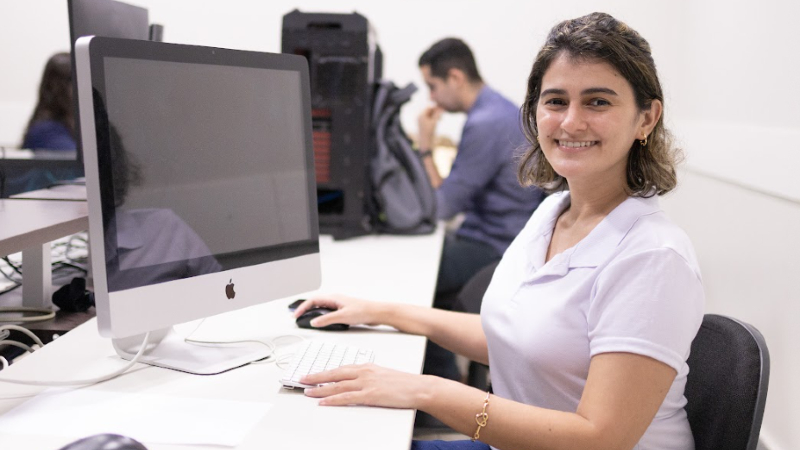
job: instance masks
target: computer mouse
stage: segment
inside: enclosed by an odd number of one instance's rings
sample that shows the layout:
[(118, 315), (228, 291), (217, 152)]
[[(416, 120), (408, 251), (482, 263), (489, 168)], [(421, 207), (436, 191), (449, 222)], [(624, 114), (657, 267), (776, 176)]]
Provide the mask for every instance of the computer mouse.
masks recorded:
[(114, 434), (98, 434), (81, 439), (61, 448), (60, 450), (147, 450), (147, 448), (139, 442), (131, 438), (125, 436)]
[(324, 327), (314, 327), (309, 323), (315, 318), (334, 311), (336, 310), (323, 307), (314, 307), (305, 312), (296, 319), (296, 323), (298, 327), (302, 328), (315, 329), (329, 331), (343, 331), (349, 329), (349, 325), (340, 323), (334, 324), (330, 324)]

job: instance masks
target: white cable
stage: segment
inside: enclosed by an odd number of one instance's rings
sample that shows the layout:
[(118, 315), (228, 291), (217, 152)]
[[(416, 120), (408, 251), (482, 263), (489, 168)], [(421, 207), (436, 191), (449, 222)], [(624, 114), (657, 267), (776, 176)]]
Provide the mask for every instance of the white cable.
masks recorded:
[(49, 309), (45, 308), (19, 307), (0, 307), (0, 315), (3, 315), (13, 313), (40, 313), (36, 316), (30, 316), (12, 317), (4, 318), (0, 317), (0, 322), (33, 322), (49, 320), (55, 317), (55, 312)]
[(25, 334), (31, 338), (35, 343), (43, 348), (44, 344), (39, 337), (32, 332), (26, 328), (17, 325), (13, 325), (9, 324), (10, 325), (4, 325), (0, 326), (0, 331), (8, 329), (9, 330), (14, 330), (19, 331)]
[[(293, 356), (293, 353), (284, 354), (280, 355), (277, 348), (283, 345), (276, 342), (286, 338), (293, 338), (297, 341), (303, 341), (307, 339), (299, 335), (290, 334), (278, 336), (268, 341), (250, 340), (226, 341), (207, 341), (191, 339), (188, 337), (194, 334), (204, 322), (204, 318), (183, 340), (188, 343), (200, 344), (221, 345), (247, 343), (257, 343), (267, 346), (270, 350), (271, 354), (264, 358), (256, 361), (252, 361), (251, 364), (260, 364), (274, 362), (278, 368), (284, 369)], [(296, 342), (292, 342), (286, 345), (290, 345)]]
[(188, 343), (202, 345), (202, 344), (219, 345), (239, 344), (246, 343), (255, 343), (263, 345), (270, 349), (270, 354), (263, 358), (250, 363), (263, 363), (272, 361), (276, 357), (275, 348), (273, 344), (266, 342), (255, 340), (222, 341), (204, 341), (185, 338), (184, 341)]
[(202, 318), (192, 331), (188, 333), (184, 339), (186, 340), (190, 339), (188, 338), (193, 335), (203, 324), (206, 321), (207, 317), (203, 317), (205, 318)]
[(272, 341), (266, 342), (258, 340), (248, 340), (226, 341), (208, 341), (191, 339), (190, 336), (194, 334), (203, 324), (207, 318), (203, 318), (192, 331), (188, 333), (184, 339), (184, 342), (194, 344), (203, 345), (201, 344), (218, 345), (238, 344), (245, 343), (256, 343), (267, 346), (270, 350), (270, 354), (260, 360), (252, 361), (251, 364), (259, 363), (258, 364), (271, 362), (278, 358), (276, 350), (276, 346)]
[[(286, 353), (278, 355), (276, 350), (276, 359), (275, 364), (279, 369), (284, 370), (288, 367), (287, 364), (291, 363), (292, 359), (294, 356), (293, 352)], [(273, 344), (274, 342), (287, 338), (295, 338), (295, 342), (291, 342), (286, 346), (291, 346), (293, 344), (307, 340), (305, 337), (298, 335), (292, 334), (284, 335), (278, 336), (272, 339)], [(276, 348), (277, 346), (280, 344), (276, 344)]]
[(2, 370), (6, 369), (9, 365), (8, 361), (5, 357), (1, 356), (0, 357), (0, 364), (2, 364), (2, 368), (0, 370)]
[(106, 375), (90, 379), (80, 380), (50, 380), (46, 381), (36, 380), (25, 380), (9, 379), (0, 377), (0, 382), (16, 384), (39, 386), (64, 386), (87, 385), (92, 385), (115, 378), (127, 371), (137, 363), (139, 359), (146, 349), (149, 338), (150, 332), (146, 332), (142, 345), (138, 352), (128, 364), (116, 371)]

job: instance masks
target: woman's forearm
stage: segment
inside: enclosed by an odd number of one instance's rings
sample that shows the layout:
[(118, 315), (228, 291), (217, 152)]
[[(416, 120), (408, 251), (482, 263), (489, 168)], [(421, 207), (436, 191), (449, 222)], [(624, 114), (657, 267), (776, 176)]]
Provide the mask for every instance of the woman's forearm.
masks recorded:
[(456, 312), (425, 307), (392, 303), (384, 303), (379, 306), (377, 313), (379, 323), (386, 324), (406, 333), (425, 336), (437, 344), (449, 350), (475, 361), (488, 364), (488, 354), (485, 336), (483, 332), (479, 315), (475, 314)]
[[(582, 448), (605, 449), (616, 449), (615, 445), (608, 443), (589, 420), (577, 414), (544, 409), (512, 401), (491, 395), (486, 410), (486, 425), (480, 428), (478, 439), (500, 449), (546, 449), (553, 450)], [(434, 416), (455, 430), (472, 438), (478, 429), (477, 415), (482, 413), (487, 393), (460, 383), (431, 376), (425, 394), (421, 395), (418, 408)]]

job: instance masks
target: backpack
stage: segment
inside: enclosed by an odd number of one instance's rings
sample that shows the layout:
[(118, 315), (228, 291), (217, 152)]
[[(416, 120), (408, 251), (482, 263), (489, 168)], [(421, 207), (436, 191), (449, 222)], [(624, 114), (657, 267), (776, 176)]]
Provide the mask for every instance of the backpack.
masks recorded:
[(413, 82), (401, 90), (390, 81), (381, 81), (376, 83), (371, 118), (371, 147), (370, 176), (372, 184), (372, 199), (369, 212), (374, 231), (392, 234), (428, 234), (436, 229), (436, 196), (424, 166), (403, 129), (400, 122), (400, 109), (411, 97), (417, 89)]

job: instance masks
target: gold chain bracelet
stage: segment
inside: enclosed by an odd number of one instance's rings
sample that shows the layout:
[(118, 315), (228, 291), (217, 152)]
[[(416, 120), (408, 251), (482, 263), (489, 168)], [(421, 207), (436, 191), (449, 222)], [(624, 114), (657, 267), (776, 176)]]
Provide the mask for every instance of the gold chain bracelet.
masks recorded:
[(477, 424), (477, 428), (474, 435), (472, 439), (473, 442), (479, 439), (480, 432), (481, 428), (486, 427), (488, 420), (488, 414), (486, 411), (489, 404), (490, 393), (488, 391), (482, 407), (482, 412), (476, 414), (475, 419)]

